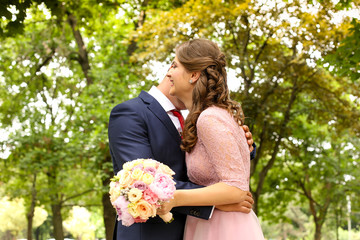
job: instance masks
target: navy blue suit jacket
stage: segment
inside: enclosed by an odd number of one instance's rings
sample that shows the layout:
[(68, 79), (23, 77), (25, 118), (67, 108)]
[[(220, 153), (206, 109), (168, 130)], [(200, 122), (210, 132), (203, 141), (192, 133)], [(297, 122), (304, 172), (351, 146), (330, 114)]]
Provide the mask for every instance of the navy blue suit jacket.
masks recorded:
[[(122, 169), (122, 165), (126, 162), (139, 158), (151, 158), (167, 165), (175, 172), (174, 178), (178, 189), (184, 189), (201, 187), (189, 182), (187, 175), (185, 160), (185, 154), (180, 148), (181, 139), (177, 130), (168, 115), (158, 102), (150, 95), (143, 90), (138, 97), (117, 105), (112, 111), (110, 116), (108, 132), (110, 149), (115, 174)], [(182, 207), (173, 209), (174, 221), (169, 224), (164, 223), (159, 217), (149, 219), (146, 223), (136, 223), (128, 227), (122, 226), (121, 222), (116, 222), (114, 234), (114, 239), (121, 240), (157, 240), (161, 239), (174, 240), (178, 240), (183, 239), (183, 235), (186, 217), (186, 214), (202, 218), (208, 219), (213, 207)]]

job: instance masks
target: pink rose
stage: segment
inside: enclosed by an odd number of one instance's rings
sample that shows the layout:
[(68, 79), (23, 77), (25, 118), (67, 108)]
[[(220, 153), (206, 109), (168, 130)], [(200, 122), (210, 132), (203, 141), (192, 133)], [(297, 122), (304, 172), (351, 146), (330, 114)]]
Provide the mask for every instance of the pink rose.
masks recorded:
[(153, 176), (155, 176), (156, 172), (156, 168), (154, 167), (149, 166), (151, 167), (146, 167), (144, 170), (145, 172), (151, 174)]
[(132, 172), (133, 171), (136, 169), (144, 170), (143, 169), (143, 164), (139, 164), (135, 166), (132, 168)]
[(133, 218), (129, 213), (127, 209), (128, 204), (130, 204), (128, 201), (127, 202), (123, 196), (121, 196), (117, 198), (113, 203), (114, 208), (115, 208), (118, 215), (118, 221), (122, 221), (122, 225), (127, 226), (129, 226), (133, 224), (134, 223), (134, 219)]
[(125, 212), (128, 204), (129, 204), (128, 200), (127, 202), (123, 196), (120, 196), (112, 203), (118, 214), (118, 220), (120, 220), (123, 212), (125, 209)]
[(132, 225), (135, 221), (133, 217), (131, 216), (133, 215), (128, 214), (130, 213), (126, 211), (124, 212), (123, 213), (122, 218), (121, 216), (122, 225), (127, 226), (127, 227)]
[(176, 189), (175, 187), (175, 183), (170, 176), (167, 175), (162, 173), (157, 173), (155, 176), (154, 182), (153, 183), (149, 185), (150, 190), (157, 195), (160, 200), (165, 201), (170, 200), (173, 195)]
[(157, 195), (153, 193), (150, 189), (148, 189), (144, 191), (143, 194), (143, 199), (151, 204), (156, 204), (158, 200), (158, 199)]
[(132, 186), (134, 188), (136, 188), (142, 191), (146, 190), (147, 189), (147, 185), (142, 181), (135, 181)]

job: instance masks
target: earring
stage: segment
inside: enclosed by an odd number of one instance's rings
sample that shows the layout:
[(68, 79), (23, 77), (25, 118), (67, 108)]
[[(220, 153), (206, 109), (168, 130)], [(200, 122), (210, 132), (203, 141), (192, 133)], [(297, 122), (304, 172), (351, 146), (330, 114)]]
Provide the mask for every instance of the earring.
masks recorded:
[(191, 80), (190, 78), (189, 83), (192, 84), (193, 82), (192, 78)]

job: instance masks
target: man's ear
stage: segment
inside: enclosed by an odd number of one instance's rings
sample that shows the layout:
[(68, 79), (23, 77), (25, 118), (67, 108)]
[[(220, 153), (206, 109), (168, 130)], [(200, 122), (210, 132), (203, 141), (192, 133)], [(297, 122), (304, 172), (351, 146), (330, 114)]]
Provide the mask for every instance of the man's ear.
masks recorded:
[(196, 83), (196, 82), (200, 77), (201, 73), (202, 72), (199, 71), (191, 73), (191, 78), (190, 79), (192, 83)]

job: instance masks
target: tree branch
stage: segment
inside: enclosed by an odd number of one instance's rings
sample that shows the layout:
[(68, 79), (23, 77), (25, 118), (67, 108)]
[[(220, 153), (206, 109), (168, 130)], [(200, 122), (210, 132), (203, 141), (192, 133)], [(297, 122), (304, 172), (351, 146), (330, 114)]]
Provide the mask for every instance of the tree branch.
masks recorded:
[(294, 83), (292, 90), (291, 96), (289, 100), (287, 108), (285, 112), (283, 121), (281, 125), (279, 135), (277, 140), (276, 140), (273, 152), (271, 158), (259, 174), (259, 181), (257, 185), (257, 190), (256, 188), (255, 194), (258, 198), (259, 197), (263, 187), (264, 182), (268, 172), (271, 168), (275, 162), (277, 154), (280, 148), (280, 146), (283, 136), (285, 133), (286, 127), (290, 119), (290, 111), (294, 102), (295, 102), (298, 93), (297, 78), (295, 78)]
[[(148, 3), (149, 0), (144, 0), (141, 4), (140, 15), (139, 13), (138, 20), (133, 24), (135, 25), (134, 28), (135, 32), (139, 27), (142, 27), (145, 21), (146, 17), (146, 12), (145, 8), (147, 7)], [(137, 47), (137, 42), (133, 39), (131, 39), (130, 43), (127, 49), (127, 55), (130, 56), (136, 51)]]
[(50, 49), (52, 50), (50, 54), (46, 57), (42, 63), (36, 68), (35, 73), (35, 74), (40, 71), (42, 67), (48, 65), (48, 64), (53, 57), (56, 51), (55, 52), (55, 48)]
[(81, 66), (82, 69), (84, 74), (87, 81), (87, 85), (91, 85), (93, 83), (93, 79), (89, 76), (90, 67), (87, 50), (80, 32), (77, 28), (77, 22), (75, 16), (68, 11), (65, 12), (68, 16), (68, 22), (73, 32), (74, 37), (78, 47), (78, 51), (79, 57), (78, 61)]
[(62, 203), (63, 203), (71, 199), (76, 198), (80, 196), (90, 192), (95, 191), (95, 189), (89, 189), (85, 191), (74, 195), (62, 200), (61, 204)]

